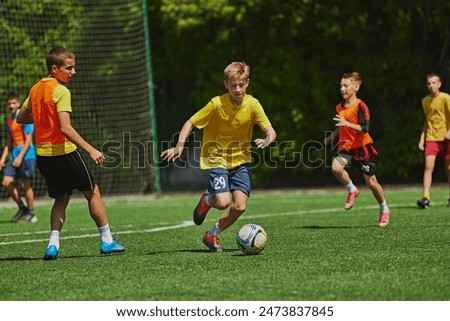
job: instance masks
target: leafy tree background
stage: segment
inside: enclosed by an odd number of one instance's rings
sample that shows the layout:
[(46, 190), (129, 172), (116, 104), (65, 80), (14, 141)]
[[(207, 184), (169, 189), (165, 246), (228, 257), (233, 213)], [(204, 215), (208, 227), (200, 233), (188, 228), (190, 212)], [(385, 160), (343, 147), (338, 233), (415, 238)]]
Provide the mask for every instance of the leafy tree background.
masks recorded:
[[(428, 93), (424, 77), (430, 72), (439, 72), (444, 78), (443, 91), (450, 91), (449, 21), (450, 2), (438, 0), (425, 1), (388, 0), (364, 2), (353, 0), (283, 0), (147, 0), (158, 128), (160, 148), (167, 147), (186, 120), (214, 96), (225, 92), (222, 82), (223, 70), (230, 61), (244, 60), (253, 68), (248, 92), (260, 100), (278, 133), (277, 143), (271, 151), (254, 155), (258, 161), (264, 160), (267, 166), (257, 166), (253, 171), (255, 185), (261, 187), (301, 186), (336, 184), (328, 166), (334, 150), (322, 145), (326, 132), (334, 129), (334, 107), (340, 99), (339, 82), (343, 72), (355, 70), (362, 74), (363, 84), (359, 95), (368, 105), (372, 113), (371, 132), (381, 156), (379, 164), (381, 181), (388, 183), (417, 183), (421, 181), (423, 161), (417, 145), (424, 118), (419, 101)], [(20, 93), (26, 93), (31, 85), (45, 74), (44, 54), (52, 44), (66, 45), (79, 55), (80, 67), (86, 67), (80, 75), (91, 72), (98, 86), (77, 95), (81, 111), (74, 120), (82, 126), (87, 118), (92, 118), (96, 127), (109, 127), (104, 132), (87, 138), (99, 143), (111, 137), (116, 129), (103, 124), (117, 124), (116, 114), (85, 107), (83, 103), (91, 99), (118, 94), (104, 91), (101, 83), (124, 78), (122, 68), (135, 53), (131, 44), (125, 44), (119, 39), (109, 44), (93, 39), (91, 34), (99, 17), (121, 22), (115, 28), (118, 35), (129, 31), (134, 24), (115, 17), (131, 16), (142, 8), (141, 1), (100, 0), (102, 7), (85, 0), (20, 0), (0, 0), (0, 43), (2, 47), (0, 82), (0, 96), (4, 97), (11, 88)], [(86, 45), (98, 47), (98, 55), (89, 58), (83, 51)], [(442, 165), (437, 166), (434, 181), (445, 181)], [(20, 21), (41, 21), (39, 33), (32, 23), (23, 26)], [(0, 121), (2, 127), (7, 110), (2, 107)], [(125, 172), (115, 179), (119, 183), (129, 174)], [(98, 9), (106, 6), (112, 8), (108, 12)], [(122, 49), (121, 54), (115, 54), (117, 49)], [(123, 55), (124, 47), (130, 53)], [(257, 128), (255, 135), (262, 135)]]
[[(430, 72), (438, 72), (444, 76), (444, 90), (449, 90), (450, 61), (448, 48), (450, 25), (446, 17), (450, 16), (450, 3), (446, 1), (378, 1), (364, 2), (353, 0), (339, 1), (290, 0), (286, 1), (266, 0), (205, 0), (191, 1), (158, 0), (150, 2), (150, 25), (156, 94), (158, 104), (160, 139), (171, 140), (172, 136), (195, 111), (204, 106), (211, 97), (223, 93), (222, 71), (230, 61), (245, 60), (252, 68), (251, 81), (248, 92), (260, 100), (278, 133), (278, 142), (287, 148), (279, 148), (275, 166), (258, 166), (254, 171), (257, 184), (261, 186), (297, 186), (335, 182), (327, 166), (333, 153), (330, 148), (320, 148), (326, 131), (334, 130), (334, 106), (340, 101), (339, 82), (343, 72), (354, 70), (362, 73), (363, 83), (359, 95), (368, 105), (372, 113), (371, 132), (381, 156), (379, 164), (381, 181), (395, 183), (420, 182), (422, 173), (423, 161), (417, 145), (423, 122), (423, 114), (420, 101), (427, 93), (425, 77)], [(286, 160), (294, 160), (291, 164), (297, 163), (302, 155), (302, 166), (286, 168)], [(434, 180), (446, 180), (439, 165)], [(324, 160), (323, 166), (317, 167), (317, 159)], [(308, 147), (313, 148), (305, 154)]]

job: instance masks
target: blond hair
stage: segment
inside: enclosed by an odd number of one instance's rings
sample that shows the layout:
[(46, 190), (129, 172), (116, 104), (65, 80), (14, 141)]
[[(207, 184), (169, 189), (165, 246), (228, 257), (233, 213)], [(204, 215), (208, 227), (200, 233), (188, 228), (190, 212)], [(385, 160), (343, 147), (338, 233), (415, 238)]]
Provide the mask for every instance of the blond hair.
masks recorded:
[(342, 79), (352, 79), (350, 80), (357, 82), (360, 86), (362, 82), (362, 79), (359, 73), (357, 72), (348, 72), (343, 74)]
[(231, 63), (225, 68), (224, 73), (224, 80), (226, 81), (229, 79), (241, 79), (246, 80), (249, 78), (250, 74), (250, 66), (246, 64), (246, 63), (242, 61), (243, 62), (233, 62)]

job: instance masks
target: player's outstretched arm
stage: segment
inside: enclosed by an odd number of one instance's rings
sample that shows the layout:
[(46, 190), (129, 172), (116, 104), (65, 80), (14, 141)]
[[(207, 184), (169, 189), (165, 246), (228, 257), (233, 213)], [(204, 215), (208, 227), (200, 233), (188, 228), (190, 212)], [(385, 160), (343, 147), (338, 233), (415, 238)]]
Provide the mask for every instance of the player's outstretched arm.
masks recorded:
[(276, 138), (276, 133), (273, 127), (271, 125), (263, 130), (265, 134), (264, 137), (264, 139), (260, 138), (256, 139), (255, 142), (257, 148), (264, 148), (270, 145)]
[(186, 141), (194, 126), (190, 120), (186, 121), (182, 128), (180, 132), (178, 141), (175, 147), (165, 150), (161, 153), (161, 156), (163, 160), (171, 161), (171, 160), (175, 161), (176, 159), (180, 157), (184, 149), (184, 145)]

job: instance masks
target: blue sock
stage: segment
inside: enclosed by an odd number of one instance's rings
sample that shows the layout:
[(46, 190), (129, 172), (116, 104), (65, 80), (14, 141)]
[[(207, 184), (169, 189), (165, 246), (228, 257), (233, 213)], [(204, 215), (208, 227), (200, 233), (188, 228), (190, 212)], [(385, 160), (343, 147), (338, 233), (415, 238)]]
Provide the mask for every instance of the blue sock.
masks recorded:
[(218, 228), (218, 224), (217, 223), (209, 230), (208, 235), (211, 236), (215, 236), (219, 235), (222, 231), (222, 230)]

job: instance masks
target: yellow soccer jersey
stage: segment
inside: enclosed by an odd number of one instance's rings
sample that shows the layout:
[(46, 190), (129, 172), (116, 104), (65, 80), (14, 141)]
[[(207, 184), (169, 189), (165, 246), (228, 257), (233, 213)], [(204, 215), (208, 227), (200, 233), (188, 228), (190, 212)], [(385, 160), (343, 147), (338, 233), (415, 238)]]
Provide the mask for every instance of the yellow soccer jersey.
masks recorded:
[(232, 169), (238, 166), (252, 161), (250, 152), (252, 135), (254, 125), (258, 125), (263, 130), (271, 125), (259, 101), (250, 95), (245, 95), (240, 106), (234, 107), (230, 100), (230, 96), (228, 93), (221, 96), (214, 97), (209, 103), (189, 119), (196, 128), (203, 129), (203, 135), (200, 159), (200, 165), (201, 169), (219, 168)]
[(426, 141), (443, 141), (445, 133), (447, 132), (450, 127), (450, 96), (446, 93), (441, 92), (437, 97), (426, 96), (422, 101), (422, 105), (426, 118), (427, 122)]

